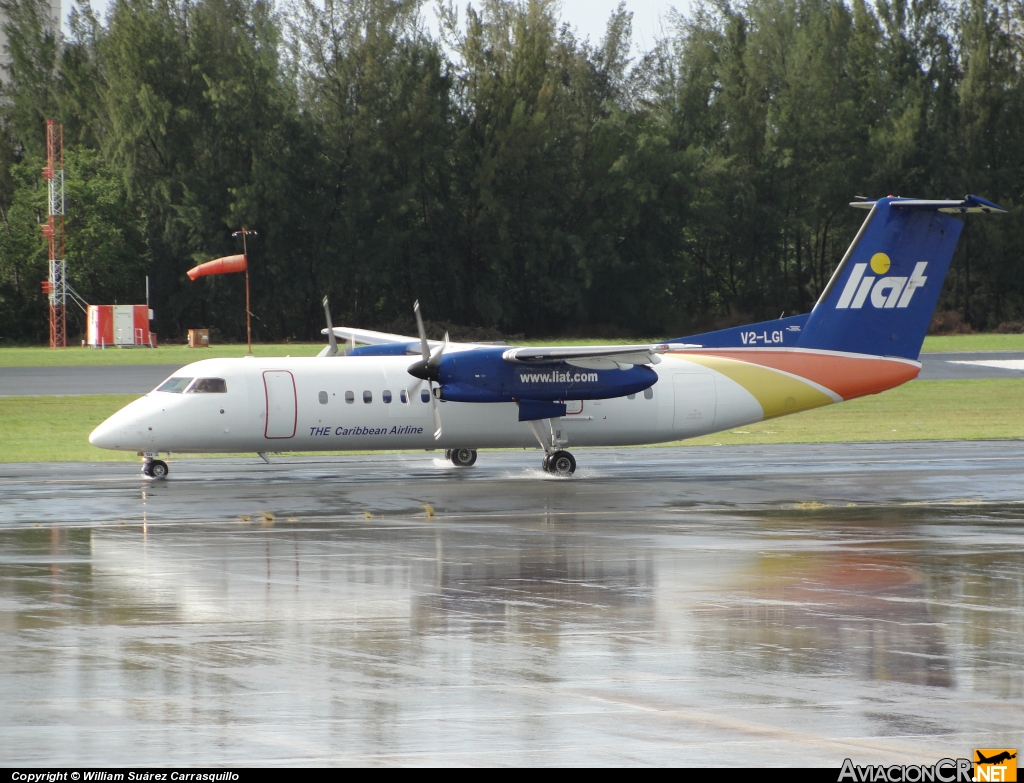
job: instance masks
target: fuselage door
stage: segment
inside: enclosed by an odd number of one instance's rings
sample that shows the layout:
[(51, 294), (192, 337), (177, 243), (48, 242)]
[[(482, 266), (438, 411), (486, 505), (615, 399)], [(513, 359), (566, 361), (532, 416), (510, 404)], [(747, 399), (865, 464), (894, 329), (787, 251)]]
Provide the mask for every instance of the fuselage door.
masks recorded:
[(295, 434), (297, 423), (296, 391), (294, 379), (290, 371), (264, 371), (263, 375), (266, 398), (266, 414), (265, 439), (283, 439), (292, 438)]

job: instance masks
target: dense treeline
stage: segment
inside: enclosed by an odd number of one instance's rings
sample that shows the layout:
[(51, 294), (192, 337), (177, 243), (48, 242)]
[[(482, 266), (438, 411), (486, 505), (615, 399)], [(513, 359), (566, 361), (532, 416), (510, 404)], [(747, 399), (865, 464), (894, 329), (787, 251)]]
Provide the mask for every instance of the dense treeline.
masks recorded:
[(236, 339), (244, 336), (241, 276), (187, 280), (186, 268), (240, 249), (229, 233), (245, 224), (260, 233), (250, 246), (256, 334), (260, 339), (316, 338), (322, 323), (321, 296), (330, 294), (337, 322), (384, 328), (408, 324), (415, 297), (435, 321), (534, 335), (565, 333), (669, 335), (745, 317), (773, 317), (810, 308), (864, 215), (846, 206), (854, 195), (985, 196), (1010, 208), (1010, 215), (969, 222), (943, 296), (976, 329), (1024, 319), (1024, 1), (960, 0), (758, 0), (696, 4), (649, 53), (630, 59), (630, 15), (620, 6), (600, 43), (576, 39), (550, 0), (481, 0), (468, 7), (423, 8), (421, 0), (299, 0), (288, 6), (257, 0), (116, 0), (102, 24), (86, 4), (71, 10), (70, 36), (59, 42), (43, 23), (37, 0), (0, 0), (7, 15), (12, 63), (0, 96), (0, 336), (4, 341), (45, 340), (45, 248), (37, 228), (45, 213), (44, 119), (63, 121), (67, 151), (67, 256), (72, 283), (90, 302), (142, 301), (144, 275), (151, 276), (157, 330), (166, 338), (203, 325)]

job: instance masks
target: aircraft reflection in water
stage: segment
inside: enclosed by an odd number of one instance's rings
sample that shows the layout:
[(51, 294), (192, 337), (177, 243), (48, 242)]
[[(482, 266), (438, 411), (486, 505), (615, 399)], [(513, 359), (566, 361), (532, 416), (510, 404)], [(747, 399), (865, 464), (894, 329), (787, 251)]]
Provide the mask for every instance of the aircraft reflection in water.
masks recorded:
[[(85, 758), (101, 763), (235, 763), (278, 760), (343, 761), (475, 760), (620, 761), (711, 760), (727, 742), (774, 762), (839, 763), (852, 738), (869, 742), (873, 759), (922, 757), (990, 735), (1015, 748), (1024, 686), (1024, 623), (1018, 606), (1024, 578), (1018, 505), (888, 506), (885, 512), (832, 507), (827, 515), (791, 509), (682, 509), (688, 490), (673, 478), (617, 477), (608, 465), (606, 507), (580, 512), (592, 490), (550, 482), (524, 498), (522, 478), (465, 482), (465, 495), (435, 477), (433, 490), (448, 497), (446, 510), (429, 519), (409, 511), (365, 520), (359, 510), (367, 482), (377, 498), (387, 482), (353, 463), (357, 475), (330, 493), (319, 470), (289, 483), (287, 468), (277, 469), (279, 484), (254, 498), (252, 482), (228, 471), (220, 482), (149, 484), (140, 500), (133, 480), (97, 486), (81, 478), (42, 491), (28, 476), (16, 494), (28, 520), (63, 491), (111, 522), (38, 530), (24, 522), (0, 528), (0, 655), (5, 711), (0, 721), (0, 756), (9, 761)], [(999, 492), (1024, 460), (1024, 450), (1014, 446), (1017, 462), (988, 462), (963, 482)], [(226, 506), (259, 505), (272, 495), (281, 503), (278, 518), (228, 521)], [(481, 482), (498, 502), (517, 495), (526, 511), (479, 514)], [(919, 466), (896, 477), (894, 492), (925, 479)], [(830, 486), (852, 476), (844, 464), (826, 473)], [(867, 465), (859, 475), (879, 495), (877, 471)], [(304, 519), (289, 520), (284, 509), (305, 508)]]
[[(327, 304), (329, 346), (319, 358), (223, 359), (193, 363), (98, 426), (89, 441), (102, 448), (139, 452), (147, 477), (164, 478), (169, 471), (159, 452), (246, 452), (297, 451), (445, 449), (447, 459), (461, 468), (475, 464), (478, 448), (542, 447), (546, 472), (568, 477), (577, 465), (567, 446), (619, 446), (677, 441), (885, 391), (915, 378), (920, 370), (919, 353), (963, 225), (955, 215), (1004, 211), (992, 203), (970, 195), (962, 200), (931, 201), (890, 197), (853, 204), (871, 211), (811, 313), (647, 345), (531, 348), (427, 341), (417, 302), (418, 338), (331, 326)], [(338, 336), (354, 341), (348, 356), (337, 358)]]
[[(482, 633), (500, 629), (557, 634), (593, 625), (613, 632), (651, 634), (666, 611), (693, 637), (686, 644), (727, 668), (824, 674), (946, 688), (955, 688), (957, 663), (949, 645), (968, 645), (985, 654), (970, 664), (976, 686), (989, 666), (1014, 665), (993, 641), (1008, 620), (1004, 613), (973, 615), (962, 608), (971, 598), (955, 591), (982, 585), (1011, 591), (1022, 582), (1018, 567), (1007, 585), (984, 575), (1001, 573), (999, 553), (964, 564), (910, 554), (881, 554), (872, 546), (790, 552), (782, 542), (765, 555), (763, 539), (732, 553), (719, 552), (710, 564), (699, 549), (666, 560), (653, 549), (622, 547), (621, 541), (594, 536), (578, 542), (572, 517), (552, 523), (541, 517), (537, 528), (512, 547), (489, 545), (472, 532), (403, 528), (401, 546), (387, 526), (364, 530), (326, 526), (256, 530), (240, 537), (236, 528), (206, 536), (199, 552), (191, 531), (162, 528), (147, 538), (111, 531), (93, 531), (89, 541), (92, 584), (110, 591), (113, 606), (162, 607), (178, 623), (279, 622), (286, 626), (320, 622), (402, 622), (414, 633)], [(972, 630), (966, 639), (949, 638), (950, 623)], [(1024, 677), (996, 687), (1023, 693)], [(940, 513), (931, 509), (915, 517), (932, 524)], [(989, 592), (986, 600), (1011, 603)], [(366, 553), (352, 559), (353, 546)], [(717, 525), (715, 514), (704, 523)]]
[[(964, 512), (957, 508), (890, 506), (877, 510), (830, 508), (825, 517), (813, 511), (788, 513), (766, 512), (762, 517), (770, 527), (783, 526), (788, 537), (825, 528), (853, 541), (818, 550), (780, 548), (762, 556), (711, 600), (693, 610), (718, 632), (699, 636), (693, 643), (711, 657), (735, 653), (734, 662), (752, 674), (773, 671), (795, 675), (839, 676), (959, 691), (974, 690), (1013, 700), (1024, 698), (1024, 676), (1018, 670), (1024, 660), (1012, 640), (1024, 637), (1024, 621), (1019, 610), (1019, 597), (1024, 581), (1020, 563), (1019, 512), (1012, 506), (993, 506), (977, 516), (948, 551), (927, 547), (925, 528), (945, 537), (946, 526), (955, 529)], [(865, 714), (882, 725), (886, 733), (942, 734), (950, 729), (945, 723), (911, 713), (898, 715), (882, 709)], [(881, 546), (874, 539), (883, 531), (891, 531), (906, 544)], [(1001, 707), (994, 706), (993, 726), (1010, 719)], [(981, 544), (987, 537), (995, 541), (1008, 534), (1013, 544)]]
[(947, 630), (928, 609), (931, 589), (915, 558), (890, 556), (867, 551), (853, 555), (794, 554), (781, 558), (760, 558), (735, 590), (727, 591), (710, 607), (698, 611), (721, 629), (717, 635), (700, 637), (695, 644), (711, 654), (742, 650), (756, 659), (755, 669), (760, 672), (773, 669), (850, 676), (866, 680), (885, 680), (932, 687), (955, 687), (955, 665), (946, 642)]
[(601, 548), (579, 550), (557, 540), (546, 547), (529, 547), (510, 554), (498, 548), (479, 552), (473, 562), (440, 562), (436, 564), (434, 590), (415, 592), (412, 600), (414, 628), (420, 632), (443, 632), (458, 629), (472, 629), (479, 632), (513, 626), (523, 633), (534, 635), (538, 642), (554, 644), (566, 624), (591, 623), (599, 615), (605, 623), (613, 620), (619, 631), (649, 631), (655, 619), (655, 567), (652, 557), (642, 558), (637, 552), (626, 552), (620, 557), (611, 557)]
[[(305, 528), (300, 532), (277, 530), (239, 538), (237, 529), (208, 537), (201, 553), (196, 552), (191, 532), (160, 529), (159, 539), (94, 532), (89, 540), (93, 578), (121, 597), (115, 604), (162, 605), (179, 622), (202, 623), (222, 621), (300, 623), (326, 621), (407, 621), (416, 632), (484, 630), (494, 624), (544, 627), (553, 632), (564, 622), (576, 623), (622, 610), (630, 625), (648, 626), (653, 620), (654, 563), (649, 556), (643, 560), (631, 551), (613, 557), (602, 547), (569, 547), (559, 540), (512, 550), (473, 546), (473, 561), (464, 558), (467, 543), (456, 536), (425, 531), (415, 535), (412, 551), (399, 558), (387, 552), (387, 529), (369, 533), (379, 553), (354, 562), (345, 556), (352, 531), (331, 527)], [(447, 552), (446, 543), (454, 538), (453, 552)]]

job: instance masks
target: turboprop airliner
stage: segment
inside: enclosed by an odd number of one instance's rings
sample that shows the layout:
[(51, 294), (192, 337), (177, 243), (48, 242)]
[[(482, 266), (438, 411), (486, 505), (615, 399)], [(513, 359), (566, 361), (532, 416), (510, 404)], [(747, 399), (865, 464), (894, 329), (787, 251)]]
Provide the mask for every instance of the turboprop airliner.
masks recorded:
[[(651, 344), (588, 347), (529, 347), (427, 340), (417, 303), (418, 337), (332, 326), (325, 299), (328, 344), (318, 357), (210, 359), (185, 366), (151, 392), (116, 413), (91, 432), (90, 443), (103, 448), (139, 452), (145, 476), (159, 480), (169, 473), (160, 453), (215, 453), (303, 451), (444, 449), (447, 459), (461, 468), (475, 464), (478, 448), (540, 448), (544, 471), (560, 476), (573, 475), (577, 463), (569, 447), (651, 444), (691, 438), (885, 391), (915, 378), (920, 370), (919, 354), (963, 225), (960, 215), (1006, 211), (975, 195), (957, 201), (889, 197), (850, 205), (870, 211), (813, 309), (805, 314)], [(350, 350), (338, 351), (338, 337), (348, 341)]]

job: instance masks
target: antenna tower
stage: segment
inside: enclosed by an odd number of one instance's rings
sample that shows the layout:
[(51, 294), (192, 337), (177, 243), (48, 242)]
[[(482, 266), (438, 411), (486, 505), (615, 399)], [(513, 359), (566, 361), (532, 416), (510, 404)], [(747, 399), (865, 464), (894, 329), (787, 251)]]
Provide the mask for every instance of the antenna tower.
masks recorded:
[(67, 292), (64, 238), (64, 170), (62, 125), (47, 119), (47, 165), (43, 170), (43, 176), (48, 182), (48, 218), (42, 229), (43, 236), (47, 238), (49, 251), (49, 270), (48, 279), (43, 285), (43, 292), (49, 295), (50, 348), (66, 348), (66, 324), (65, 309)]

